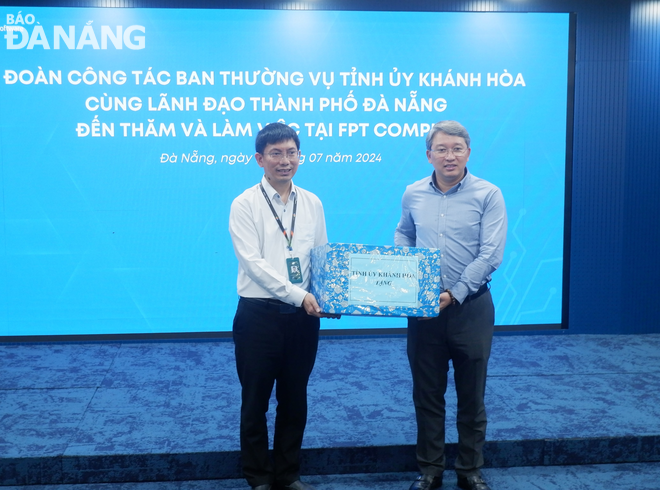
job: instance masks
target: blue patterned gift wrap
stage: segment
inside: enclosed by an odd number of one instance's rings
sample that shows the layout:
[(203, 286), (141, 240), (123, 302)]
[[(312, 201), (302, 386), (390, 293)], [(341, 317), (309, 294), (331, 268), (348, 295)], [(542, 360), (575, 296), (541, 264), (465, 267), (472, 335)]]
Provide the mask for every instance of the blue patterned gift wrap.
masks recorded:
[(330, 243), (313, 249), (311, 253), (312, 281), (312, 292), (324, 313), (352, 315), (430, 317), (439, 315), (440, 273), (440, 251), (435, 249), (354, 244)]

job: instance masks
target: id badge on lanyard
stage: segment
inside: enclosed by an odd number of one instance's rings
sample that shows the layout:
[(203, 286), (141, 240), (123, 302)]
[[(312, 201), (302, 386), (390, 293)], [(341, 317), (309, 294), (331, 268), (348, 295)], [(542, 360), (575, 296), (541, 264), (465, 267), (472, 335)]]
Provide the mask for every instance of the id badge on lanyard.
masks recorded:
[(287, 242), (287, 247), (291, 255), (291, 257), (286, 260), (288, 276), (291, 283), (298, 284), (303, 282), (302, 270), (299, 258), (293, 256), (293, 250), (292, 246), (297, 208), (297, 196), (294, 196), (294, 202), (290, 236), (286, 232), (281, 221), (261, 183), (260, 186), (261, 190)]
[(303, 282), (302, 272), (299, 257), (292, 257), (287, 259), (286, 258), (287, 268), (288, 274), (290, 282), (297, 284)]

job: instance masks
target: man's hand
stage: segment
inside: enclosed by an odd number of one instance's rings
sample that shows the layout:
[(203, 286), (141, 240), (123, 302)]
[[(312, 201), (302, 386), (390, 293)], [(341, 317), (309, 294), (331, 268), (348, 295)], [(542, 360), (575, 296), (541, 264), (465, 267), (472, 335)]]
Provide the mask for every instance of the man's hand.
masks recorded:
[(320, 318), (324, 318), (337, 319), (341, 318), (341, 314), (322, 313), (320, 308), (315, 298), (311, 293), (307, 293), (303, 300), (302, 306), (309, 315), (314, 316)]
[(439, 297), (440, 302), (439, 306), (441, 311), (448, 306), (453, 303), (451, 296), (446, 292), (442, 292)]
[(305, 310), (307, 314), (319, 318), (321, 318), (323, 315), (319, 306), (315, 298), (311, 293), (307, 293), (302, 302), (302, 306)]
[[(452, 299), (450, 295), (446, 292), (442, 292), (439, 297), (439, 301), (440, 311), (441, 311), (452, 303)], [(420, 321), (429, 320), (437, 317), (421, 317), (417, 319)]]

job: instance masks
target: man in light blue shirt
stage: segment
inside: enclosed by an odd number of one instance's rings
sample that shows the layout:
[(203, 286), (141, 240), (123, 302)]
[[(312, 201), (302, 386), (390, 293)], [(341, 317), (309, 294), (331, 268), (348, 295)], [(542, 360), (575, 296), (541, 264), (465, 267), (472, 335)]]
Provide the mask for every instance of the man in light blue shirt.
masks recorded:
[(413, 379), (413, 394), (418, 428), (417, 458), (421, 473), (409, 490), (432, 490), (440, 487), (445, 466), (445, 398), (449, 360), (453, 366), (458, 401), (457, 424), (459, 437), (458, 454), (455, 465), (459, 487), (468, 490), (490, 490), (481, 475), (487, 419), (484, 402), (487, 368), (494, 328), (494, 308), (489, 288), (490, 276), (502, 262), (507, 230), (507, 218), (504, 200), (500, 188), (469, 173), (466, 167), (471, 152), (469, 135), (466, 129), (456, 121), (441, 121), (433, 126), (426, 139), (426, 155), (434, 170), (433, 174), (408, 186), (402, 198), (402, 215), (395, 232), (395, 245), (441, 249), (441, 287), (439, 316), (431, 319), (408, 318), (408, 356)]

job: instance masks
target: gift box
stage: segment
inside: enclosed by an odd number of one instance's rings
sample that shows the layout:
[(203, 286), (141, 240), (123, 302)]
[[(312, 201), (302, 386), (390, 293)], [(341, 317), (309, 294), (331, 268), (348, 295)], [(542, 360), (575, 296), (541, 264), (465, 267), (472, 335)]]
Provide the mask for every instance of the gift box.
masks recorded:
[(312, 249), (311, 255), (312, 281), (312, 292), (324, 313), (351, 315), (430, 317), (439, 315), (440, 273), (440, 251), (436, 249), (410, 247), (380, 246), (356, 244), (331, 243)]

